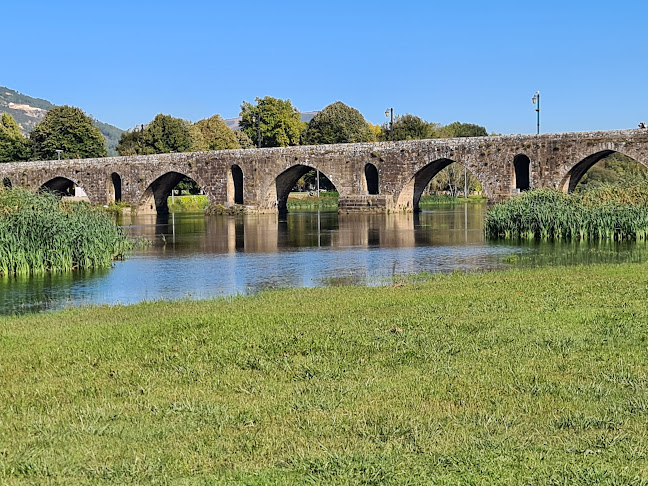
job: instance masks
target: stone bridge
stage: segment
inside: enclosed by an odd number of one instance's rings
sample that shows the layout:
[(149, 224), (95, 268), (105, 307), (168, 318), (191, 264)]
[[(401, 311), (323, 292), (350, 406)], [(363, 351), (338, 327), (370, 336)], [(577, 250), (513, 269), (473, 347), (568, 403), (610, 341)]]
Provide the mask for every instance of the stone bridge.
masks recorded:
[(497, 201), (528, 188), (549, 187), (571, 192), (588, 169), (601, 159), (615, 152), (623, 153), (648, 167), (648, 129), (634, 130), (422, 140), (182, 153), (0, 164), (0, 177), (6, 185), (23, 186), (37, 190), (44, 188), (61, 191), (76, 186), (83, 188), (91, 203), (100, 205), (116, 201), (128, 202), (140, 213), (168, 212), (166, 199), (176, 184), (186, 176), (192, 178), (202, 189), (211, 203), (227, 205), (241, 204), (262, 212), (285, 211), (288, 195), (298, 179), (310, 170), (317, 169), (333, 183), (340, 194), (339, 205), (341, 211), (417, 211), (421, 194), (432, 178), (447, 165), (455, 162), (465, 167), (482, 183), (484, 196)]

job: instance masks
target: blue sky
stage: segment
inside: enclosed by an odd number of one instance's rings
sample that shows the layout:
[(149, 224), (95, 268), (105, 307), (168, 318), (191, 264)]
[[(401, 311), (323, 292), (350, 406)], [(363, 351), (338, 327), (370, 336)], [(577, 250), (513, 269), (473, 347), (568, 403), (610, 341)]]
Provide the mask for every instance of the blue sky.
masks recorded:
[(556, 132), (636, 128), (638, 121), (648, 121), (648, 2), (545, 1), (541, 2), (507, 1), (307, 1), (132, 1), (93, 2), (8, 0), (2, 4), (2, 31), (5, 47), (0, 63), (0, 85), (57, 103), (77, 106), (99, 119), (125, 129), (150, 121), (159, 112), (195, 121), (219, 112), (225, 119), (238, 116), (241, 102), (268, 95), (289, 100), (301, 111), (317, 111), (338, 100), (358, 109), (369, 122), (384, 123), (386, 108), (393, 107), (396, 114), (412, 113), (430, 121), (446, 124), (456, 121), (479, 124), (496, 133), (535, 133), (536, 121), (531, 97), (536, 90), (541, 90), (541, 132)]

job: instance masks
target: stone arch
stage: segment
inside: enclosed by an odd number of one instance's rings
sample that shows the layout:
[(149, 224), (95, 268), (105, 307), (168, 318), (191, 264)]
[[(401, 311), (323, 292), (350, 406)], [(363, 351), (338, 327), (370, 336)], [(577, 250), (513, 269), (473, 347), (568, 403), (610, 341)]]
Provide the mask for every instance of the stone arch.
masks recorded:
[(6, 188), (10, 188), (12, 187), (12, 183), (10, 179), (7, 177), (3, 177), (2, 180), (2, 186)]
[[(312, 170), (319, 170), (317, 167), (301, 164), (297, 164), (286, 169), (282, 172), (274, 179), (274, 183), (270, 185), (266, 195), (266, 204), (276, 207), (279, 212), (282, 213), (287, 211), (287, 201), (291, 190), (300, 178), (308, 172)], [(320, 170), (321, 174), (325, 175), (339, 191), (339, 187), (332, 178)]]
[(619, 151), (608, 149), (604, 149), (589, 155), (583, 158), (569, 169), (559, 182), (558, 189), (569, 193), (573, 192), (580, 181), (587, 171), (603, 159), (614, 153), (619, 153), (630, 157), (638, 163), (648, 168), (648, 165), (643, 161), (633, 157), (629, 154)]
[(378, 171), (375, 165), (371, 163), (367, 163), (364, 168), (364, 183), (367, 194), (371, 195), (375, 195), (379, 194), (379, 176)]
[(113, 172), (107, 182), (108, 203), (115, 202), (120, 202), (122, 198), (122, 180), (120, 174)]
[(228, 172), (227, 187), (227, 202), (230, 204), (244, 204), (244, 195), (243, 191), (244, 187), (244, 179), (243, 172), (240, 166), (236, 164), (233, 164)]
[(179, 172), (169, 171), (159, 176), (149, 184), (141, 197), (139, 202), (137, 211), (141, 214), (168, 214), (169, 210), (167, 200), (170, 195), (173, 188), (186, 177), (188, 177), (195, 181), (199, 186), (204, 187), (199, 179)]
[(65, 196), (88, 197), (83, 187), (77, 181), (67, 177), (58, 176), (48, 180), (40, 186), (38, 190), (39, 192), (48, 191), (62, 197)]
[(419, 211), (419, 203), (424, 190), (435, 176), (442, 170), (453, 163), (460, 165), (470, 172), (472, 176), (478, 179), (484, 189), (484, 193), (488, 194), (486, 187), (476, 171), (471, 171), (469, 166), (448, 158), (441, 158), (431, 162), (419, 169), (403, 188), (398, 195), (396, 207), (403, 210), (410, 210)]
[(530, 189), (531, 185), (530, 182), (530, 168), (531, 162), (528, 156), (524, 154), (519, 154), (514, 157), (513, 164), (513, 174), (514, 176), (513, 187), (521, 192)]

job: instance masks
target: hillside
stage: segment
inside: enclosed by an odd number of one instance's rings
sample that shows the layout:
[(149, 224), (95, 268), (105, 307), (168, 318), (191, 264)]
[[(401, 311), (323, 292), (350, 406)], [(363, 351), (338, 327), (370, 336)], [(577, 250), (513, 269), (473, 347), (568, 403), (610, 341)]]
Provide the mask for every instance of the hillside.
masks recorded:
[[(25, 135), (29, 133), (34, 127), (38, 123), (43, 119), (48, 110), (55, 106), (55, 105), (48, 101), (40, 98), (34, 98), (5, 87), (0, 86), (0, 114), (5, 112), (11, 114), (17, 122)], [(99, 129), (106, 139), (108, 151), (108, 155), (117, 155), (116, 148), (123, 130), (111, 125), (102, 122), (94, 119), (94, 123)]]

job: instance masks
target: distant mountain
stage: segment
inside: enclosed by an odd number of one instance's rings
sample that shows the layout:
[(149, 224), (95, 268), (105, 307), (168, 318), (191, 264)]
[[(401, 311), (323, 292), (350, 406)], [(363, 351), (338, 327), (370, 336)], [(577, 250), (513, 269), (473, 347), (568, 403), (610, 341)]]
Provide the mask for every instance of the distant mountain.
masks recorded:
[[(224, 120), (230, 129), (235, 130), (239, 130), (239, 123), (242, 117), (235, 117), (237, 118), (226, 119)], [(320, 111), (312, 111), (310, 112), (304, 112), (300, 113), (301, 117), (301, 121), (307, 123)]]
[[(11, 114), (19, 125), (22, 132), (26, 135), (42, 120), (49, 109), (53, 108), (55, 105), (48, 101), (43, 99), (31, 97), (5, 87), (0, 86), (0, 114), (5, 112)], [(108, 155), (117, 155), (116, 147), (123, 132), (124, 131), (116, 127), (94, 119), (94, 125), (97, 126), (106, 139)]]

